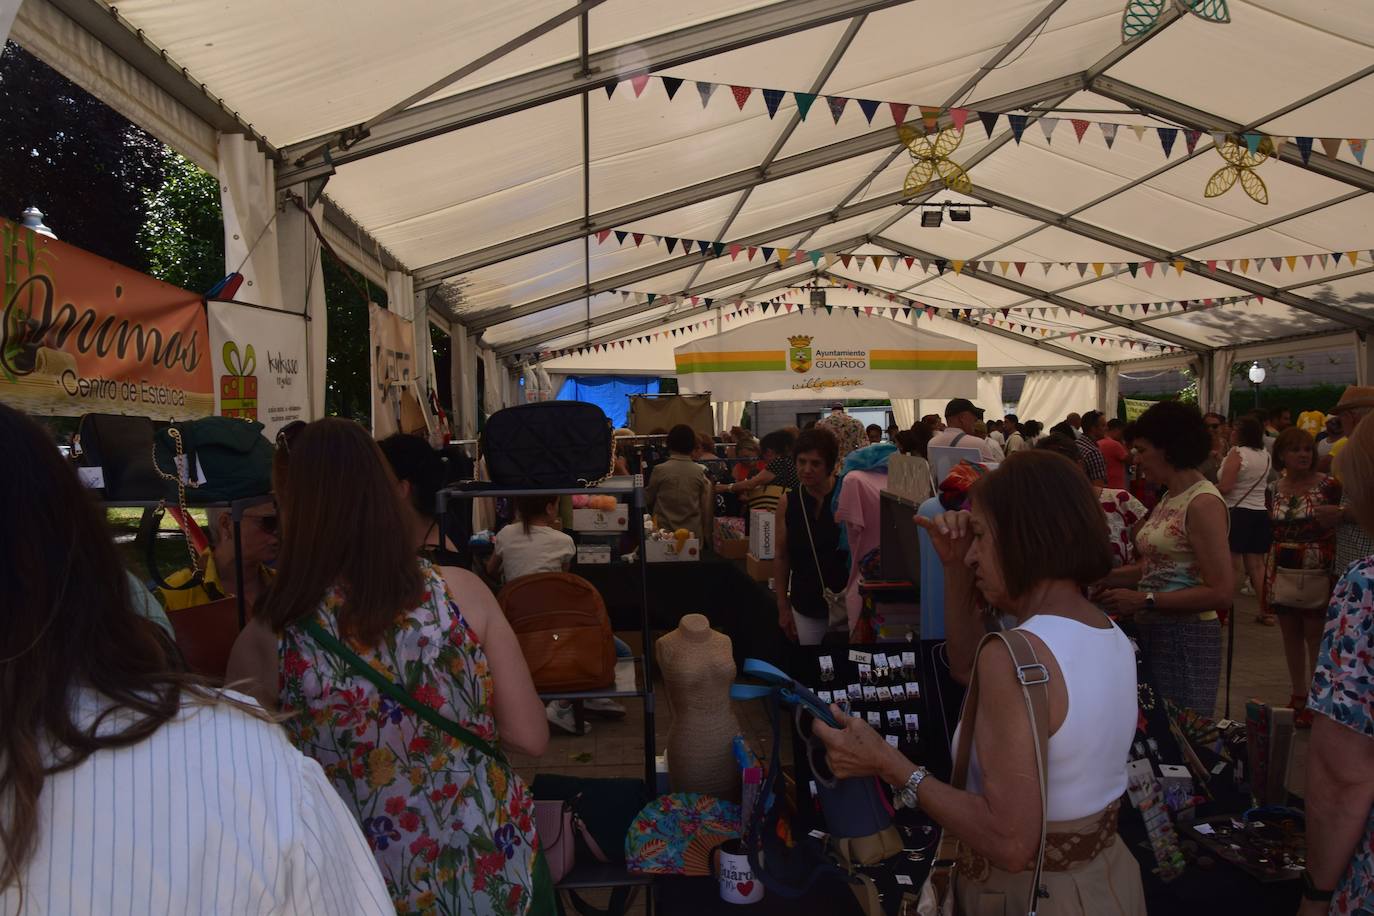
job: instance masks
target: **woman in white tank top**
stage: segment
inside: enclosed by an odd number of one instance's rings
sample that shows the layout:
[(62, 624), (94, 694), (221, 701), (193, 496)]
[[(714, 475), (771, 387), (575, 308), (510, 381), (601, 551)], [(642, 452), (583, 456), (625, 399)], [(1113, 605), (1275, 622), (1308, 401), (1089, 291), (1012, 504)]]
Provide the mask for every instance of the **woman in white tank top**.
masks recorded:
[[(1266, 558), (1272, 543), (1272, 524), (1266, 503), (1267, 483), (1272, 466), (1272, 456), (1265, 450), (1263, 425), (1256, 417), (1245, 417), (1238, 421), (1233, 432), (1233, 447), (1223, 462), (1218, 477), (1218, 488), (1228, 507), (1230, 526), (1228, 538), (1234, 566), (1243, 566), (1254, 594), (1258, 595), (1265, 579)], [(1275, 623), (1273, 614), (1259, 614), (1256, 621), (1272, 627)]]
[[(944, 782), (913, 763), (859, 719), (848, 719), (842, 730), (813, 726), (827, 748), (829, 767), (840, 777), (878, 775), (895, 789), (897, 803), (917, 805), (960, 842), (954, 878), (959, 913), (1017, 913), (1030, 896), (1044, 818), (1047, 836), (1040, 885), (1049, 892), (1037, 907), (1042, 916), (1117, 914), (1143, 916), (1145, 909), (1138, 864), (1116, 835), (1118, 801), (1126, 788), (1128, 759), (1138, 716), (1135, 651), (1127, 638), (1083, 593), (1111, 570), (1105, 519), (1081, 470), (1061, 455), (1035, 450), (1018, 452), (972, 488), (972, 510), (916, 521), (927, 529), (944, 565), (946, 630), (951, 670), (956, 679), (971, 681), (969, 706), (955, 740), (957, 758), (971, 745), (965, 786)], [(1007, 646), (996, 638), (979, 647), (987, 630), (980, 600), (1017, 620), (1013, 641), (1034, 658), (1022, 672), (1030, 686), (1023, 688)], [(1036, 742), (1026, 699), (1046, 696), (1048, 709), (1045, 803), (1041, 804)], [(972, 741), (960, 744), (972, 716)]]

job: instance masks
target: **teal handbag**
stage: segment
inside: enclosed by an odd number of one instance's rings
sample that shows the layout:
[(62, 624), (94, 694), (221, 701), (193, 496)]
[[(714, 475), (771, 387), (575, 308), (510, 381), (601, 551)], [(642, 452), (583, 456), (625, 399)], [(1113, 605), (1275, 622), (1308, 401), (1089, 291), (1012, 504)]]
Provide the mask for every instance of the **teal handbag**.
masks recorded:
[(175, 481), (180, 478), (179, 463), (185, 462), (185, 502), (190, 505), (201, 505), (263, 495), (271, 492), (271, 473), (274, 449), (262, 433), (263, 425), (259, 422), (226, 417), (209, 417), (175, 423), (154, 433), (153, 460), (157, 473), (165, 479)]

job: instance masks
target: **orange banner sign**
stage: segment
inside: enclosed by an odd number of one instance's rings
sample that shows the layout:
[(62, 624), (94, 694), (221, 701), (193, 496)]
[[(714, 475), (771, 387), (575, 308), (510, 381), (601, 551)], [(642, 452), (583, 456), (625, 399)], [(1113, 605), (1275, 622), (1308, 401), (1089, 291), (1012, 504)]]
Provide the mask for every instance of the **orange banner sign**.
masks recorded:
[(3, 310), (0, 314), (0, 399), (37, 415), (78, 416), (87, 413), (139, 414), (161, 419), (186, 419), (213, 414), (214, 392), (207, 319), (201, 297), (67, 244), (37, 234), (10, 221), (0, 219), (0, 264), (4, 281)]

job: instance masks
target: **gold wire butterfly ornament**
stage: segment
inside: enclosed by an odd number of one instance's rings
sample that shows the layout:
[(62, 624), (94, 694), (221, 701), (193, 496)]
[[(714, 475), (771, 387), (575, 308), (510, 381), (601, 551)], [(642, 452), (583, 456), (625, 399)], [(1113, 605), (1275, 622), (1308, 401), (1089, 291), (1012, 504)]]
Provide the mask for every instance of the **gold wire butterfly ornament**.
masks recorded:
[(1218, 197), (1232, 188), (1238, 181), (1248, 196), (1259, 204), (1268, 205), (1267, 186), (1254, 170), (1275, 154), (1273, 142), (1269, 137), (1261, 137), (1253, 152), (1242, 137), (1229, 135), (1216, 148), (1226, 164), (1209, 178), (1205, 191), (1205, 198)]
[[(1154, 29), (1168, 4), (1168, 0), (1129, 0), (1124, 10), (1122, 24), (1122, 42), (1126, 43), (1140, 38)], [(1227, 23), (1231, 22), (1227, 0), (1174, 0), (1180, 12), (1190, 12), (1202, 20), (1217, 23)]]
[(899, 128), (899, 135), (915, 163), (904, 180), (903, 197), (912, 197), (922, 192), (937, 175), (947, 190), (963, 193), (970, 193), (972, 189), (971, 181), (963, 168), (948, 158), (958, 147), (963, 137), (963, 128), (951, 128), (943, 130), (933, 136), (924, 134), (904, 125)]

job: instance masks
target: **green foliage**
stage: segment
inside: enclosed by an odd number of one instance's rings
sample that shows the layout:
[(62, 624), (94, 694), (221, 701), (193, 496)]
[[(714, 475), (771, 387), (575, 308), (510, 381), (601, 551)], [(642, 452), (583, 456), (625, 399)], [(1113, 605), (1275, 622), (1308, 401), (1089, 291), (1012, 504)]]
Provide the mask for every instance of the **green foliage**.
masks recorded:
[(371, 410), (368, 298), (381, 306), (387, 303), (385, 290), (370, 283), (358, 272), (325, 253), (323, 257), (327, 319), (326, 414), (351, 418), (370, 428)]
[[(1338, 401), (1346, 386), (1338, 384), (1322, 384), (1301, 388), (1281, 388), (1260, 386), (1260, 401), (1259, 406), (1267, 410), (1285, 408), (1290, 410), (1294, 418), (1301, 412), (1309, 410), (1321, 410), (1329, 413)], [(1254, 387), (1247, 382), (1243, 385), (1233, 384), (1230, 401), (1230, 415), (1234, 418), (1249, 412), (1255, 408)], [(1178, 391), (1151, 393), (1137, 393), (1129, 396), (1133, 399), (1157, 401), (1162, 400), (1189, 400)], [(1125, 416), (1123, 403), (1119, 416)]]
[(194, 292), (206, 292), (227, 274), (224, 262), (223, 216), (217, 179), (183, 156), (167, 149), (165, 153), (164, 176), (160, 186), (144, 191), (145, 215), (143, 224), (138, 234), (139, 242), (147, 256), (149, 273), (165, 281)]
[(160, 187), (167, 156), (162, 143), (10, 41), (0, 53), (0, 177), (0, 214), (17, 220), (25, 207), (36, 206), (45, 213), (45, 221), (60, 239), (134, 269), (146, 271), (150, 265), (138, 238), (147, 191)]

